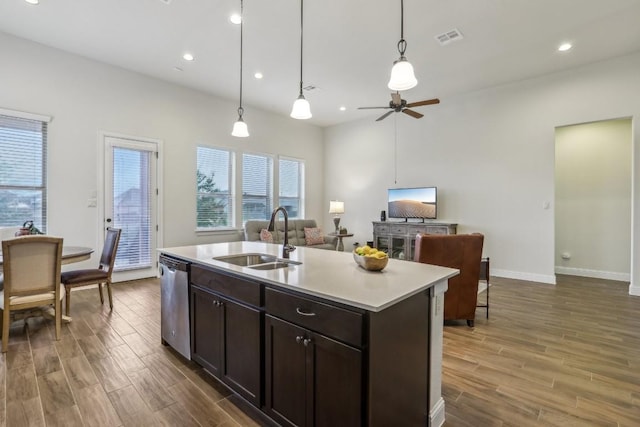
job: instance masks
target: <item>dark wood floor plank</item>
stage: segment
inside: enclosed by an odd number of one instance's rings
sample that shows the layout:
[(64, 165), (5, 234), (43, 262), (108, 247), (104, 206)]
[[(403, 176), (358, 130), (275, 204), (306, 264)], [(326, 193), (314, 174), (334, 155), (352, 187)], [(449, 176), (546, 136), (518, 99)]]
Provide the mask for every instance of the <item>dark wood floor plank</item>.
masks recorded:
[(211, 427), (228, 424), (232, 424), (232, 418), (216, 404), (206, 397), (195, 385), (186, 379), (167, 388), (169, 392), (175, 401), (181, 404), (186, 410), (200, 425)]
[(68, 409), (76, 405), (69, 385), (63, 372), (59, 371), (37, 377), (38, 386), (43, 409), (45, 417), (62, 410)]
[(108, 396), (116, 412), (125, 425), (139, 419), (141, 420), (146, 418), (152, 420), (153, 416), (149, 408), (133, 385), (130, 385), (108, 393)]
[(33, 362), (35, 369), (36, 375), (42, 375), (62, 370), (62, 365), (55, 347), (52, 342), (50, 345), (32, 349), (33, 357)]
[(142, 370), (128, 373), (129, 378), (140, 395), (152, 411), (157, 411), (157, 410), (173, 404), (175, 401), (166, 391), (154, 376), (149, 369), (146, 368)]
[(27, 427), (36, 426), (45, 426), (45, 421), (43, 414), (40, 398), (38, 397), (33, 397), (33, 398), (17, 401), (7, 401), (5, 418), (6, 418), (6, 427), (19, 427), (23, 426)]
[(112, 404), (104, 390), (100, 384), (96, 384), (82, 389), (76, 393), (76, 400), (82, 416), (84, 423), (89, 426), (118, 426), (122, 424)]
[(127, 386), (131, 384), (128, 378), (116, 362), (110, 357), (106, 357), (106, 358), (91, 360), (90, 363), (98, 379), (107, 393)]
[(88, 360), (83, 355), (72, 358), (63, 360), (62, 362), (67, 380), (74, 392), (98, 383), (98, 380)]

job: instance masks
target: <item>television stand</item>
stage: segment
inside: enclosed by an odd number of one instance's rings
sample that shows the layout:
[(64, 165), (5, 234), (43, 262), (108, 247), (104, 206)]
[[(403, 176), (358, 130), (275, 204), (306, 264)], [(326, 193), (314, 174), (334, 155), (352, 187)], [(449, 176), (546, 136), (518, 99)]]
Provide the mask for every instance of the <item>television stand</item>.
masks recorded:
[(389, 221), (373, 221), (373, 242), (375, 247), (380, 250), (387, 252), (390, 258), (413, 260), (414, 256), (416, 235), (419, 233), (434, 234), (457, 234), (457, 223), (432, 222), (410, 222), (406, 220), (397, 222)]

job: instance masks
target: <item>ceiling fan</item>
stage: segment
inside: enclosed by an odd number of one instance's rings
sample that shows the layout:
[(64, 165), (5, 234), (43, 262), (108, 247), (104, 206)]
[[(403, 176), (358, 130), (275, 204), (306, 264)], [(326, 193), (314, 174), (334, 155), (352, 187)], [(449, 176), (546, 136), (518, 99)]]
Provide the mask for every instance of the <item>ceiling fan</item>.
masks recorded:
[(420, 106), (437, 104), (440, 102), (437, 98), (421, 101), (409, 103), (405, 100), (401, 98), (399, 92), (391, 93), (391, 99), (388, 106), (380, 107), (360, 107), (357, 109), (391, 109), (393, 110), (384, 114), (375, 121), (380, 121), (384, 119), (394, 112), (402, 112), (415, 118), (420, 118), (425, 115), (414, 111), (409, 108), (411, 108)]

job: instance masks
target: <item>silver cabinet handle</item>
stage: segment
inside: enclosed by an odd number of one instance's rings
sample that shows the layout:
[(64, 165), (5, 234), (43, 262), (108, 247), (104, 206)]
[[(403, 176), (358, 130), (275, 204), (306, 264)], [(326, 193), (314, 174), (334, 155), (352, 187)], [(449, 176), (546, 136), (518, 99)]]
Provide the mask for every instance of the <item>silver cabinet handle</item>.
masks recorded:
[(308, 346), (312, 341), (311, 339), (304, 339), (303, 342), (304, 346)]
[(297, 343), (301, 343), (303, 340), (304, 339), (303, 336), (296, 336), (296, 341)]
[(300, 309), (301, 308), (296, 308), (296, 310), (297, 314), (305, 316), (316, 316), (316, 313), (311, 312), (307, 312)]

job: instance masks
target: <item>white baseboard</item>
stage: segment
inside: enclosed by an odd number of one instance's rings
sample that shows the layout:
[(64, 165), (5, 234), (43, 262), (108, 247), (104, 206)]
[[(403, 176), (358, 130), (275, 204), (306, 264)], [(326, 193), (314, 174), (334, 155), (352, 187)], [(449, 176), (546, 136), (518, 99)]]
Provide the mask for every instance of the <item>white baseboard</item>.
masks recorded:
[(629, 295), (636, 296), (640, 296), (640, 286), (629, 285)]
[(556, 281), (555, 275), (546, 275), (530, 273), (526, 273), (506, 270), (496, 269), (491, 269), (491, 276), (501, 277), (506, 278), (536, 282), (555, 285)]
[(445, 402), (441, 396), (438, 401), (430, 411), (429, 416), (430, 419), (429, 426), (440, 427), (444, 424), (445, 420)]
[(629, 282), (630, 280), (630, 274), (628, 273), (613, 272), (580, 268), (572, 268), (568, 267), (556, 266), (554, 271), (558, 274), (563, 274), (583, 277), (587, 277), (610, 280)]

